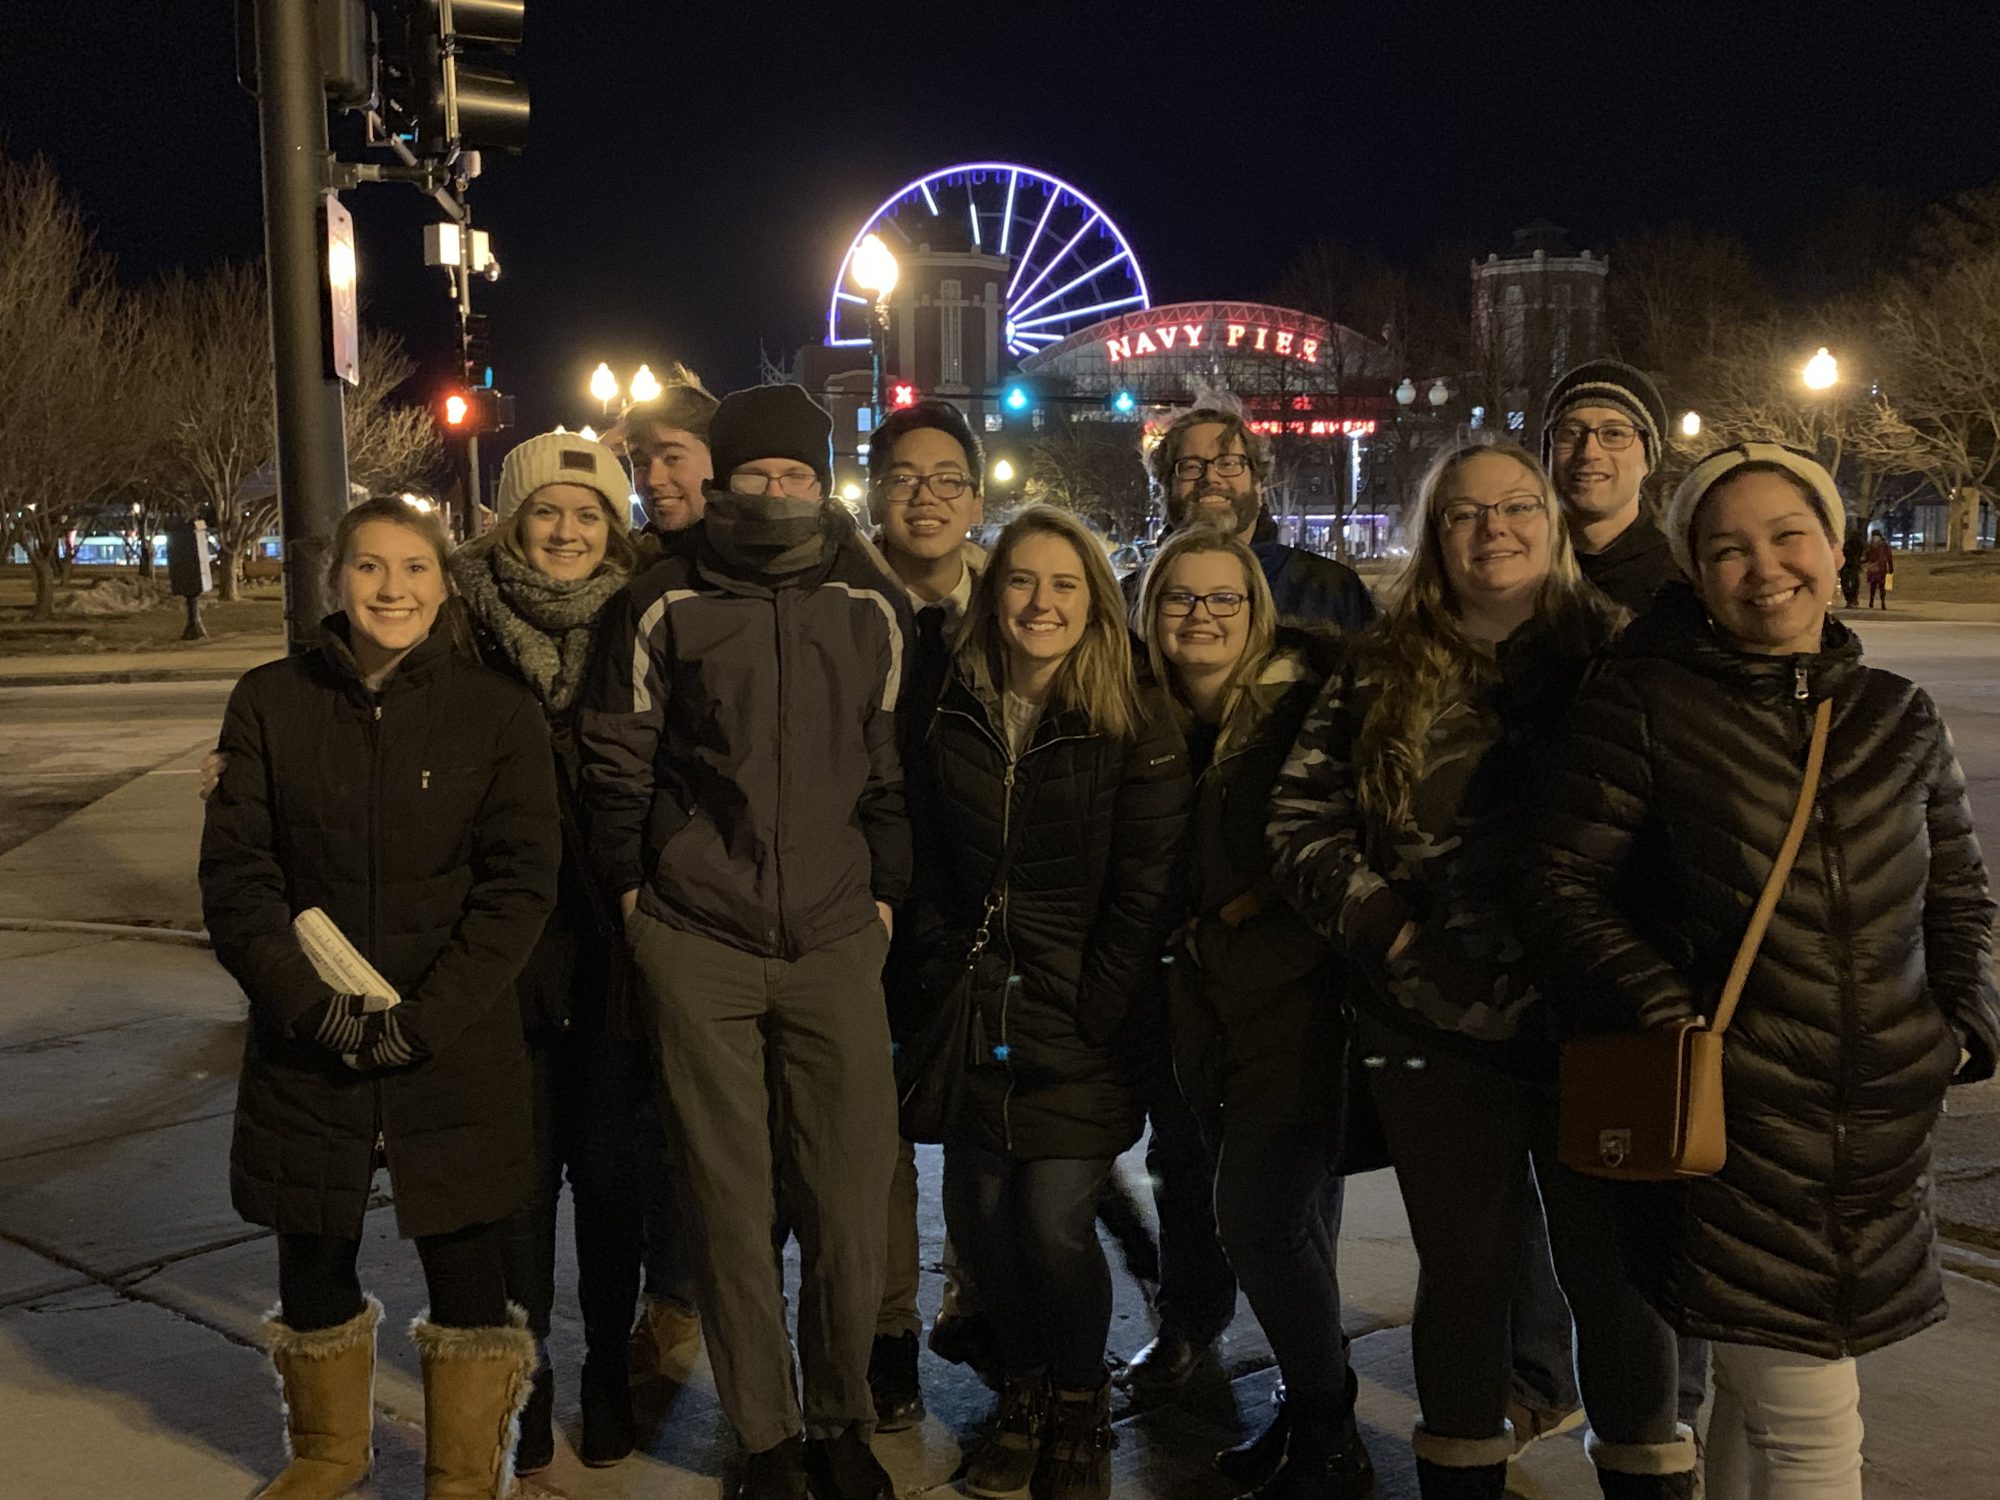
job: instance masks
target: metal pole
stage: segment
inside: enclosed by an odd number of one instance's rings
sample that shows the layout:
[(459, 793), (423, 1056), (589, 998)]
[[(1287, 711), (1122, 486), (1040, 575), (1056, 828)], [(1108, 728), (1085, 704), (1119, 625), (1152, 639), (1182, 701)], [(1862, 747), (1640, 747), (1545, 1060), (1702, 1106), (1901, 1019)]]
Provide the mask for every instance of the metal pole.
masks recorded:
[(276, 403), (276, 441), (288, 648), (295, 653), (315, 644), (320, 619), (328, 610), (324, 580), (330, 538), (348, 500), (343, 409), (338, 380), (328, 377), (321, 322), (320, 194), (326, 190), (328, 152), (324, 88), (314, 29), (315, 8), (296, 0), (256, 0), (256, 24), (267, 265)]

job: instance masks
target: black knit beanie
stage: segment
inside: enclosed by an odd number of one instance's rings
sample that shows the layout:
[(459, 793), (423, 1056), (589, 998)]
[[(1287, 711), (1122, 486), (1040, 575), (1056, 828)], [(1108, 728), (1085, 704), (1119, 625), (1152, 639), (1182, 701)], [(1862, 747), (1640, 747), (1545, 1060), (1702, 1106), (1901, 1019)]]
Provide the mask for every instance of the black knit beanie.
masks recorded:
[(753, 386), (727, 394), (719, 403), (710, 422), (709, 439), (715, 486), (724, 489), (736, 467), (762, 459), (788, 458), (813, 468), (825, 493), (832, 492), (832, 417), (797, 384)]
[(1541, 447), (1544, 464), (1550, 462), (1553, 432), (1569, 411), (1579, 406), (1609, 406), (1627, 412), (1642, 436), (1649, 468), (1656, 470), (1660, 467), (1668, 418), (1664, 403), (1656, 386), (1643, 371), (1620, 361), (1602, 358), (1573, 367), (1558, 378), (1550, 390), (1544, 406)]

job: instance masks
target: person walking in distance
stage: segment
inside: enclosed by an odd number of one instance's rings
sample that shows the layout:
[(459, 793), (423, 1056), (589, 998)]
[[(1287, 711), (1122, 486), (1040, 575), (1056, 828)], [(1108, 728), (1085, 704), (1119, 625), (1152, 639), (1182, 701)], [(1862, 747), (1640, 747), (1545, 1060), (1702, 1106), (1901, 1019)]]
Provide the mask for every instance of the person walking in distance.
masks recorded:
[[(622, 897), (626, 930), (647, 1000), (672, 1137), (699, 1215), (699, 1299), (723, 1408), (748, 1456), (737, 1492), (754, 1500), (796, 1500), (810, 1482), (824, 1500), (887, 1500), (891, 1484), (867, 1446), (876, 1415), (866, 1374), (884, 1280), (884, 1226), (895, 1153), (896, 1101), (881, 978), (895, 912), (909, 885), (910, 848), (895, 725), (910, 610), (840, 505), (830, 503), (831, 418), (795, 385), (739, 390), (719, 403), (708, 432), (715, 471), (700, 520), (620, 597), (582, 720), (583, 782), (602, 879)], [(806, 1378), (803, 1407), (796, 1387), (774, 1230), (783, 1177), (785, 1212), (801, 1238), (800, 1345)]]
[[(546, 720), (528, 691), (455, 652), (434, 625), (448, 594), (445, 535), (435, 518), (390, 498), (349, 509), (333, 535), (329, 587), (339, 604), (315, 649), (253, 670), (232, 691), (221, 735), (221, 777), (206, 807), (199, 871), (204, 915), (218, 957), (250, 1001), (229, 1171), (233, 1205), (247, 1221), (276, 1230), (279, 1300), (264, 1329), (283, 1386), (291, 1462), (262, 1494), (270, 1500), (335, 1500), (363, 1482), (371, 1466), (377, 1301), (363, 1292), (356, 1272), (375, 1170), (387, 1166), (398, 1232), (416, 1242), (430, 1305), (411, 1327), (423, 1363), (426, 1498), (510, 1492), (517, 1416), (528, 1395), (537, 1353), (522, 1310), (507, 1301), (502, 1223), (530, 1198), (533, 1160), (529, 1071), (514, 983), (556, 899), (561, 837)], [(297, 919), (316, 909), (374, 969), (390, 993), (359, 994), (325, 980), (296, 933)]]
[(1879, 607), (1886, 611), (1888, 593), (1893, 586), (1894, 553), (1883, 533), (1875, 530), (1871, 535), (1862, 561), (1868, 590), (1867, 608)]

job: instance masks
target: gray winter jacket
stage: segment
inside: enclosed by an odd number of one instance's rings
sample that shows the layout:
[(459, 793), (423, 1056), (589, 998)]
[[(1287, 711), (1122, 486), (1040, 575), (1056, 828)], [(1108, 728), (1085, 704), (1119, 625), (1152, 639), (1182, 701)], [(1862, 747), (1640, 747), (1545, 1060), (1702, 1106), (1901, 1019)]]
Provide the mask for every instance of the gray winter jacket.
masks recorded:
[(593, 857), (610, 891), (639, 890), (639, 907), (664, 924), (761, 956), (794, 959), (861, 930), (877, 918), (874, 902), (900, 903), (908, 886), (911, 858), (895, 717), (909, 624), (908, 602), (837, 504), (823, 508), (824, 548), (820, 561), (794, 579), (734, 577), (697, 525), (676, 536), (660, 561), (639, 576), (607, 613), (600, 664), (581, 713), (582, 781)]

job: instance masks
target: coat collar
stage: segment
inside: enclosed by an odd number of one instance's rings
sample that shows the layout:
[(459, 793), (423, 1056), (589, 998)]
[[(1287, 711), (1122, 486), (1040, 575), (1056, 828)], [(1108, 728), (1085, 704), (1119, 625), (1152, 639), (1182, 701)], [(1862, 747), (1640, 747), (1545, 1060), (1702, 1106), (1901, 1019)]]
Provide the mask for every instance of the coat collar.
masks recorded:
[(409, 651), (377, 692), (368, 687), (351, 648), (351, 623), (343, 610), (321, 620), (319, 652), (342, 687), (365, 701), (392, 697), (422, 684), (453, 652), (453, 631), (442, 607), (429, 635)]
[(1861, 668), (1862, 650), (1859, 638), (1841, 621), (1829, 615), (1818, 652), (1778, 655), (1746, 652), (1729, 641), (1716, 629), (1692, 587), (1684, 582), (1672, 582), (1662, 587), (1651, 608), (1627, 630), (1619, 649), (1621, 655), (1669, 660), (1721, 683), (1752, 702), (1766, 704), (1794, 700), (1803, 680), (1808, 702), (1831, 696)]

